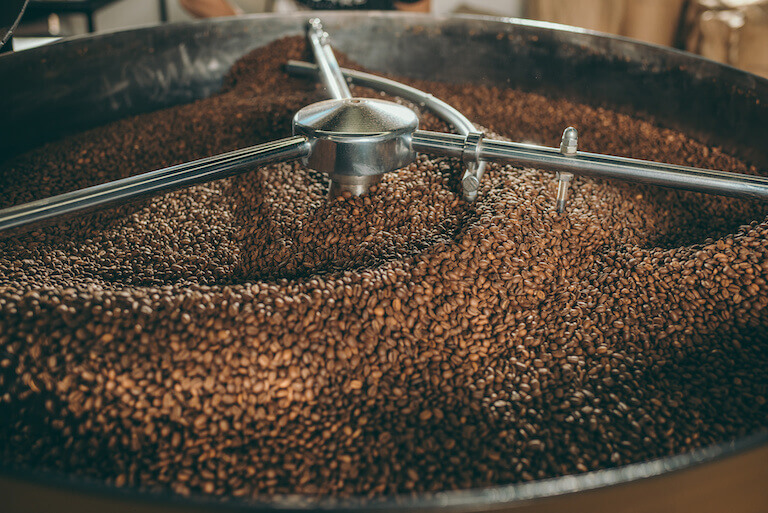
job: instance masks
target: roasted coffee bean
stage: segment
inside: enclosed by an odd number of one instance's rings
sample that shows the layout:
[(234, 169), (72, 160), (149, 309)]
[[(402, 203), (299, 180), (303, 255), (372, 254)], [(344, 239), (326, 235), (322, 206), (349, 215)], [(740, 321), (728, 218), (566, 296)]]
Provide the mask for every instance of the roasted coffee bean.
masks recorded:
[[(0, 457), (4, 463), (87, 476), (123, 487), (231, 497), (371, 497), (490, 486), (602, 469), (676, 454), (747, 435), (768, 427), (768, 282), (768, 222), (764, 204), (576, 177), (567, 213), (556, 213), (553, 174), (510, 166), (490, 165), (476, 204), (466, 204), (459, 195), (460, 162), (450, 159), (420, 157), (417, 163), (390, 174), (367, 197), (326, 199), (328, 178), (294, 163), (282, 164), (75, 219), (0, 242)], [(5, 206), (288, 135), (293, 111), (324, 96), (316, 83), (287, 77), (282, 68), (287, 59), (309, 58), (302, 38), (290, 38), (253, 52), (235, 65), (219, 94), (190, 104), (129, 118), (54, 142), (0, 164), (0, 203)], [(585, 150), (751, 173), (757, 171), (722, 148), (708, 147), (683, 134), (625, 114), (512, 89), (405, 80), (452, 103), (489, 132), (514, 140), (556, 145), (565, 125), (578, 127)], [(422, 113), (422, 128), (448, 130), (429, 113)]]

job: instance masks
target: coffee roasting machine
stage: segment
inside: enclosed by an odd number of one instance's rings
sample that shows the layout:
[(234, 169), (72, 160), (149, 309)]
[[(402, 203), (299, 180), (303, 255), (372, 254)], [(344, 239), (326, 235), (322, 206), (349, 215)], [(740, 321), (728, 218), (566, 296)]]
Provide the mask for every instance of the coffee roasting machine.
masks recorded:
[[(2, 131), (0, 138), (0, 160), (44, 142), (127, 116), (190, 101), (215, 93), (231, 64), (249, 51), (284, 36), (306, 33), (316, 62), (286, 62), (289, 74), (319, 78), (331, 99), (305, 107), (295, 114), (291, 137), (0, 210), (0, 231), (24, 228), (42, 222), (244, 172), (269, 163), (300, 159), (306, 167), (329, 174), (331, 195), (363, 194), (383, 176), (414, 161), (418, 152), (462, 159), (461, 195), (474, 202), (481, 193), (485, 162), (500, 161), (557, 172), (557, 210), (564, 211), (573, 174), (623, 180), (739, 197), (768, 199), (768, 178), (665, 164), (579, 151), (577, 130), (565, 126), (560, 148), (502, 141), (484, 136), (463, 114), (430, 94), (378, 76), (339, 68), (331, 48), (329, 32), (334, 45), (370, 69), (417, 78), (511, 86), (654, 117), (659, 123), (688, 132), (703, 141), (725, 145), (763, 169), (768, 169), (765, 123), (768, 118), (768, 81), (688, 54), (593, 33), (526, 21), (463, 17), (445, 18), (390, 14), (329, 14), (322, 21), (299, 16), (254, 17), (154, 27), (76, 39), (0, 58)], [(768, 472), (768, 436), (763, 434), (682, 455), (609, 470), (491, 489), (443, 493), (436, 496), (395, 498), (373, 504), (358, 502), (304, 505), (292, 503), (229, 503), (225, 509), (250, 510), (324, 508), (360, 511), (383, 509), (479, 511), (662, 511), (672, 500), (682, 511), (726, 510), (734, 495), (747, 504), (761, 504)], [(122, 491), (66, 476), (20, 473), (0, 463), (0, 493), (11, 498), (11, 511), (43, 511), (46, 504), (57, 504), (66, 511), (219, 511), (220, 505), (198, 498), (181, 499)], [(348, 82), (395, 95), (429, 110), (453, 127), (456, 134), (418, 130), (418, 117), (409, 107), (378, 99), (352, 97)]]
[[(0, 231), (34, 224), (48, 219), (131, 200), (249, 171), (255, 166), (300, 159), (309, 168), (327, 173), (331, 179), (329, 195), (337, 196), (347, 192), (356, 196), (362, 195), (386, 173), (402, 168), (415, 160), (417, 152), (461, 158), (467, 166), (461, 182), (466, 201), (476, 201), (486, 161), (497, 161), (557, 171), (557, 210), (565, 211), (569, 187), (574, 174), (631, 181), (708, 193), (768, 200), (768, 178), (587, 153), (578, 151), (578, 133), (572, 126), (565, 129), (559, 149), (490, 139), (475, 130), (471, 122), (455, 109), (424, 92), (372, 75), (340, 69), (321, 21), (314, 17), (308, 24), (307, 34), (316, 62), (315, 66), (301, 62), (287, 62), (288, 73), (318, 75), (332, 99), (307, 106), (296, 113), (293, 122), (294, 136), (204, 159), (0, 210)], [(418, 117), (411, 109), (388, 101), (353, 97), (347, 84), (348, 79), (404, 98), (428, 108), (463, 132), (459, 135), (418, 130)]]

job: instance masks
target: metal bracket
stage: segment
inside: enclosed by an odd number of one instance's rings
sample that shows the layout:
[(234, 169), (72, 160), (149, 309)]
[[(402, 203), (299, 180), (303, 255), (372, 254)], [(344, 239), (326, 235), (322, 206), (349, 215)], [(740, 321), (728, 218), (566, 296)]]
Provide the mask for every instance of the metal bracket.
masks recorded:
[(484, 137), (483, 133), (475, 131), (470, 131), (465, 137), (462, 154), (462, 160), (467, 168), (462, 178), (462, 187), (465, 198), (469, 201), (475, 201), (477, 197), (480, 183), (480, 176), (478, 176), (478, 167), (480, 163), (480, 147)]
[[(567, 172), (556, 172), (557, 183), (556, 206), (557, 212), (562, 213), (565, 209), (569, 193), (569, 188), (574, 177), (573, 173)], [(561, 140), (560, 149), (560, 153), (567, 156), (576, 156), (578, 152), (578, 131), (573, 127), (567, 127), (564, 131)]]

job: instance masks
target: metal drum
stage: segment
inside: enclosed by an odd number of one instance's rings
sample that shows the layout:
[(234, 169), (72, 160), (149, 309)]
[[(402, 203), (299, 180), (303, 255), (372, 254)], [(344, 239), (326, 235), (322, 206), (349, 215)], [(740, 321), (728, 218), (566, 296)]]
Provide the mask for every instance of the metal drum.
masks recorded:
[[(677, 51), (555, 25), (516, 20), (463, 17), (448, 18), (400, 14), (327, 13), (322, 17), (338, 48), (369, 70), (423, 79), (510, 86), (653, 118), (659, 124), (683, 131), (704, 142), (719, 145), (762, 168), (767, 169), (768, 80)], [(225, 503), (195, 496), (187, 498), (112, 488), (102, 483), (63, 475), (23, 472), (0, 462), (0, 510), (9, 512), (66, 511), (79, 512), (262, 511), (267, 510), (424, 511), (428, 510), (546, 512), (710, 512), (731, 511), (756, 512), (768, 510), (768, 433), (762, 432), (730, 443), (672, 457), (607, 470), (528, 483), (511, 483), (496, 488), (449, 492), (423, 497), (393, 497), (377, 501), (307, 502), (296, 499), (257, 503), (232, 500)], [(284, 36), (304, 34), (306, 15), (260, 16), (160, 26), (68, 40), (40, 48), (0, 57), (0, 161), (60, 137), (128, 116), (195, 100), (216, 93), (232, 63), (249, 51)]]

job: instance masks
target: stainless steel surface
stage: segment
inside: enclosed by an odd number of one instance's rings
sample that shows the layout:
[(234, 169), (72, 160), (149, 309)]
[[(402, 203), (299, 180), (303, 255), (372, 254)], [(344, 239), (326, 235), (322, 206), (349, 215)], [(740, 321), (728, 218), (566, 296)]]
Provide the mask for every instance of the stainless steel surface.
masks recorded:
[(371, 179), (355, 180), (355, 177), (371, 177), (396, 170), (412, 162), (416, 155), (411, 149), (410, 136), (418, 127), (418, 116), (407, 107), (392, 102), (376, 99), (354, 98), (339, 100), (327, 100), (302, 108), (293, 118), (293, 131), (295, 135), (306, 136), (310, 141), (312, 150), (302, 161), (307, 167), (329, 174), (334, 182), (339, 175), (347, 178), (332, 187), (333, 194), (346, 190), (353, 194), (358, 195), (365, 192), (364, 186)]
[[(344, 77), (350, 80), (353, 84), (378, 90), (407, 100), (429, 110), (439, 118), (454, 127), (459, 134), (467, 135), (476, 130), (474, 124), (456, 109), (447, 103), (437, 98), (431, 94), (393, 80), (387, 79), (373, 74), (342, 68), (341, 71)], [(466, 170), (462, 177), (462, 186), (465, 199), (470, 202), (476, 200), (478, 187), (486, 167), (484, 162), (477, 163), (472, 162), (466, 165)], [(297, 76), (317, 76), (319, 72), (319, 66), (301, 61), (289, 60), (286, 66), (286, 71)]]
[(574, 176), (572, 173), (564, 172), (557, 172), (556, 177), (557, 182), (556, 201), (556, 208), (557, 212), (562, 213), (565, 211), (570, 186)]
[[(556, 210), (560, 213), (564, 212), (568, 198), (569, 188), (573, 179), (573, 174), (568, 172), (557, 172), (556, 176), (557, 182), (556, 205)], [(578, 150), (578, 131), (573, 127), (569, 127), (564, 130), (561, 140), (560, 149), (561, 154), (569, 156), (573, 156), (577, 154)]]
[(256, 167), (279, 161), (295, 160), (307, 156), (311, 147), (304, 136), (292, 137), (259, 145), (118, 180), (0, 210), (0, 231), (37, 224), (43, 221), (112, 205), (125, 203), (144, 197), (222, 178), (249, 171)]
[(384, 175), (377, 175), (359, 176), (335, 174), (330, 176), (331, 180), (328, 194), (329, 198), (337, 198), (347, 193), (353, 196), (360, 196), (369, 192), (371, 187), (379, 183)]
[(484, 135), (480, 132), (472, 130), (465, 137), (464, 147), (462, 153), (462, 160), (466, 168), (461, 181), (464, 197), (471, 202), (477, 199), (481, 176), (477, 171), (484, 171), (484, 168), (480, 168), (481, 161), (480, 158), (480, 145)]
[(332, 99), (340, 99), (351, 98), (352, 96), (345, 79), (340, 70), (339, 66), (329, 42), (329, 37), (328, 33), (324, 31), (321, 20), (316, 17), (308, 21), (307, 31), (307, 35), (317, 63), (321, 80), (328, 91), (329, 95)]
[[(642, 183), (712, 194), (768, 200), (768, 178), (764, 177), (689, 167), (577, 151), (576, 155), (564, 155), (556, 148), (486, 139), (480, 145), (480, 160), (508, 162), (522, 167), (531, 167), (580, 175)], [(423, 131), (416, 131), (412, 140), (415, 151), (461, 158), (465, 155), (465, 137), (457, 135)]]
[(560, 152), (564, 155), (572, 156), (577, 154), (578, 150), (578, 131), (573, 127), (567, 127), (564, 131), (561, 139), (560, 148)]
[[(399, 82), (369, 73), (345, 68), (341, 68), (341, 73), (355, 85), (375, 89), (391, 95), (403, 98), (428, 109), (441, 119), (456, 128), (457, 131), (463, 135), (475, 129), (473, 123), (457, 110), (445, 102), (435, 97), (431, 94)], [(286, 65), (286, 71), (296, 76), (317, 77), (319, 72), (318, 65), (300, 61), (289, 60)]]
[[(304, 163), (310, 167), (328, 172), (330, 177), (330, 182), (328, 194), (331, 198), (343, 195), (345, 192), (354, 196), (364, 195), (375, 180), (369, 178), (383, 172), (369, 166), (365, 173), (338, 173), (332, 170), (337, 165), (331, 161), (350, 159), (340, 156), (345, 152), (337, 153), (338, 148), (334, 142), (328, 139), (313, 141), (313, 149), (314, 159), (305, 159)], [(330, 36), (323, 28), (321, 19), (311, 18), (307, 26), (307, 36), (316, 61), (319, 75), (331, 99), (340, 100), (352, 98), (346, 79), (342, 74), (329, 40)], [(294, 133), (297, 129), (296, 119), (294, 119)], [(343, 167), (350, 167), (348, 162)], [(317, 168), (313, 166), (319, 166), (324, 169)]]

